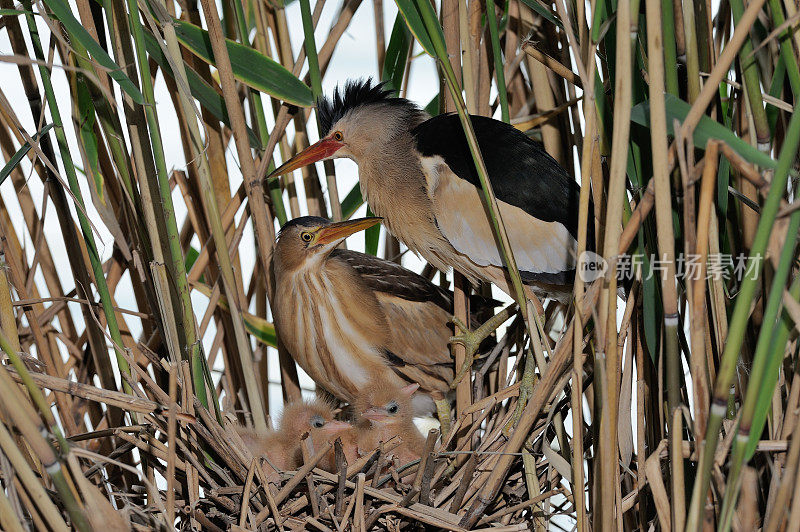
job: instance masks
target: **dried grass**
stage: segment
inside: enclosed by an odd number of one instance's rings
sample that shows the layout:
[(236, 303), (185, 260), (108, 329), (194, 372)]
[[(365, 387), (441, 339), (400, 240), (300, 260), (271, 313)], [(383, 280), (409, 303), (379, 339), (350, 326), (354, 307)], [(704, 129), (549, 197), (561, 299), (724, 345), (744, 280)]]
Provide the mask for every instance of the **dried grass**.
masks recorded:
[[(2, 1), (0, 28), (13, 53), (2, 56), (3, 73), (22, 84), (28, 102), (11, 102), (0, 87), (0, 147), (6, 162), (0, 208), (0, 488), (0, 527), (4, 530), (396, 530), (418, 528), (456, 530), (633, 529), (795, 529), (800, 520), (797, 341), (800, 287), (796, 242), (799, 118), (791, 118), (800, 91), (798, 10), (793, 0), (723, 0), (717, 8), (684, 2), (530, 2), (441, 1), (441, 23), (453, 73), (471, 113), (504, 115), (543, 144), (567, 168), (580, 167), (580, 219), (594, 224), (603, 256), (666, 254), (671, 268), (665, 279), (637, 279), (622, 302), (613, 283), (576, 281), (576, 304), (564, 310), (547, 303), (542, 337), (531, 347), (525, 324), (536, 325), (531, 316), (516, 316), (478, 370), (459, 384), (450, 432), (430, 431), (419, 463), (397, 464), (389, 459), (395, 440), (349, 465), (336, 441), (337, 473), (315, 467), (329, 447), (306, 457), (303, 467), (270, 478), (231, 427), (233, 423), (269, 426), (269, 360), (278, 359), (283, 397), (295, 400), (302, 392), (293, 360), (277, 342), (270, 320), (268, 259), (277, 225), (302, 213), (347, 218), (361, 205), (358, 189), (337, 193), (334, 167), (310, 168), (263, 188), (262, 179), (275, 164), (307, 146), (314, 114), (284, 101), (315, 96), (341, 39), (363, 1), (345, 0), (328, 33), (317, 31), (317, 49), (310, 56), (312, 89), (282, 93), (247, 77), (267, 62), (247, 63), (223, 38), (242, 43), (283, 66), (286, 76), (304, 73), (306, 50), (293, 54), (286, 9), (266, 2), (126, 2)], [(697, 252), (706, 271), (718, 253), (767, 254), (753, 283), (675, 280), (675, 254)], [(379, 71), (403, 93), (414, 83), (412, 36), (400, 16), (392, 34), (384, 36), (382, 10), (375, 15)], [(183, 28), (168, 19), (174, 16), (209, 30), (209, 46), (218, 60), (211, 67), (192, 51)], [(159, 129), (151, 77), (166, 79), (179, 129)], [(168, 172), (161, 138), (179, 137), (188, 167)], [(244, 272), (238, 247), (252, 228), (257, 263)], [(301, 0), (306, 33), (320, 18), (325, 2)], [(456, 315), (467, 321), (469, 285), (456, 275)], [(102, 262), (95, 243), (100, 225), (113, 234), (114, 252)], [(68, 80), (70, 108), (58, 108), (50, 76)], [(440, 111), (455, 111), (460, 105), (442, 82)], [(402, 249), (389, 237), (383, 255), (394, 260)], [(56, 32), (43, 49), (38, 27)], [(237, 190), (229, 187), (228, 173), (243, 176)], [(226, 159), (226, 151), (237, 152), (237, 169)], [(122, 66), (111, 69), (101, 49)], [(397, 0), (401, 9), (416, 8), (413, 1)], [(456, 368), (465, 351), (454, 346)], [(161, 49), (146, 48), (145, 35)], [(44, 230), (52, 219), (60, 231)]]

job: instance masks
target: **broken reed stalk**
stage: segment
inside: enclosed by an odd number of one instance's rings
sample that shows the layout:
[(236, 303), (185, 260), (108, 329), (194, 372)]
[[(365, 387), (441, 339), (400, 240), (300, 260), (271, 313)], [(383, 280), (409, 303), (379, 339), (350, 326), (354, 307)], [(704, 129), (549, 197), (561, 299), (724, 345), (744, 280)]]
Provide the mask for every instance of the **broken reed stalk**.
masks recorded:
[(525, 41), (522, 46), (523, 51), (528, 55), (557, 74), (562, 77), (567, 81), (580, 88), (583, 88), (583, 84), (579, 76), (555, 59), (536, 48), (534, 43), (530, 41)]

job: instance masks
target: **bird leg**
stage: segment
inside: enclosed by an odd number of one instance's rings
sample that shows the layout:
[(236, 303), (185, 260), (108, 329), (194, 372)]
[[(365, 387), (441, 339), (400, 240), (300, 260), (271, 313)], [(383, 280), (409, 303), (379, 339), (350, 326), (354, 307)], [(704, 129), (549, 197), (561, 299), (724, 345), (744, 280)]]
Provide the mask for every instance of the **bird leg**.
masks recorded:
[(526, 353), (525, 364), (522, 377), (520, 381), (518, 400), (512, 417), (503, 429), (503, 433), (507, 438), (513, 429), (519, 421), (526, 406), (533, 389), (536, 380), (535, 373), (535, 366), (533, 354), (530, 350)]
[(458, 384), (470, 371), (480, 345), (489, 336), (506, 321), (513, 316), (514, 311), (516, 307), (516, 303), (512, 303), (473, 331), (462, 321), (458, 318), (454, 316), (450, 320), (462, 333), (455, 335), (450, 338), (449, 343), (458, 343), (463, 345), (466, 349), (465, 361), (457, 373), (450, 385), (451, 389), (455, 389)]
[(445, 396), (441, 398), (435, 398), (434, 401), (437, 411), (437, 415), (441, 429), (441, 434), (445, 435), (449, 433), (451, 426), (451, 409), (449, 401)]

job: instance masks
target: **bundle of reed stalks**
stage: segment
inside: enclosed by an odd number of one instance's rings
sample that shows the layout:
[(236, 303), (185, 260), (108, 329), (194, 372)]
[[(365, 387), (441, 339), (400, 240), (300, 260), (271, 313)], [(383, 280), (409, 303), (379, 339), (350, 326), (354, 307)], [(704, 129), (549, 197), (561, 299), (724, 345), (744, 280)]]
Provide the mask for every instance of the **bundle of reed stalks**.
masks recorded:
[[(31, 530), (471, 530), (799, 530), (800, 519), (800, 372), (797, 368), (800, 319), (799, 183), (800, 10), (795, 0), (630, 0), (459, 0), (333, 1), (172, 0), (0, 0), (0, 148), (4, 157), (0, 177), (0, 529)], [(367, 209), (358, 184), (330, 161), (274, 180), (264, 177), (319, 136), (315, 102), (336, 80), (336, 52), (352, 37), (378, 61), (346, 72), (349, 78), (372, 76), (403, 97), (416, 90), (437, 96), (419, 104), (429, 112), (494, 116), (537, 140), (581, 185), (578, 250), (594, 249), (608, 276), (576, 276), (570, 305), (545, 300), (542, 315), (517, 312), (456, 390), (451, 425), (429, 431), (418, 461), (391, 460), (395, 437), (347, 462), (339, 440), (314, 448), (304, 439), (302, 466), (272, 476), (237, 436), (237, 425), (266, 431), (283, 404), (313, 393), (273, 326), (271, 255), (278, 229), (288, 220), (306, 214), (344, 221)], [(425, 265), (417, 271), (455, 292), (455, 315), (466, 321), (470, 290), (499, 297), (500, 292)], [(418, 267), (392, 235), (375, 226), (349, 242), (367, 253)], [(479, 154), (475, 155), (491, 219), (499, 224)], [(453, 343), (453, 368), (461, 367), (466, 351)], [(438, 82), (429, 88), (423, 71), (434, 63)], [(353, 27), (371, 11), (375, 28)], [(335, 471), (317, 467), (333, 451)], [(513, 264), (513, 249), (501, 247), (506, 264)]]

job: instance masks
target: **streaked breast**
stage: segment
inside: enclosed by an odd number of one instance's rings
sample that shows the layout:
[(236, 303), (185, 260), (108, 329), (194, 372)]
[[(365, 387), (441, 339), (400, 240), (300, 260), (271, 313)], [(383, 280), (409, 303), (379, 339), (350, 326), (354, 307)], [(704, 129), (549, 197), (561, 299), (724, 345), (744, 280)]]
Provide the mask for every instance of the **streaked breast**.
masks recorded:
[(380, 351), (385, 333), (381, 331), (382, 316), (369, 301), (365, 294), (352, 289), (356, 284), (345, 282), (341, 277), (348, 272), (332, 272), (324, 269), (311, 271), (301, 269), (279, 284), (276, 294), (276, 302), (283, 311), (276, 315), (276, 323), (283, 342), (296, 361), (316, 383), (341, 399), (349, 401), (378, 373), (390, 371), (385, 365)]

